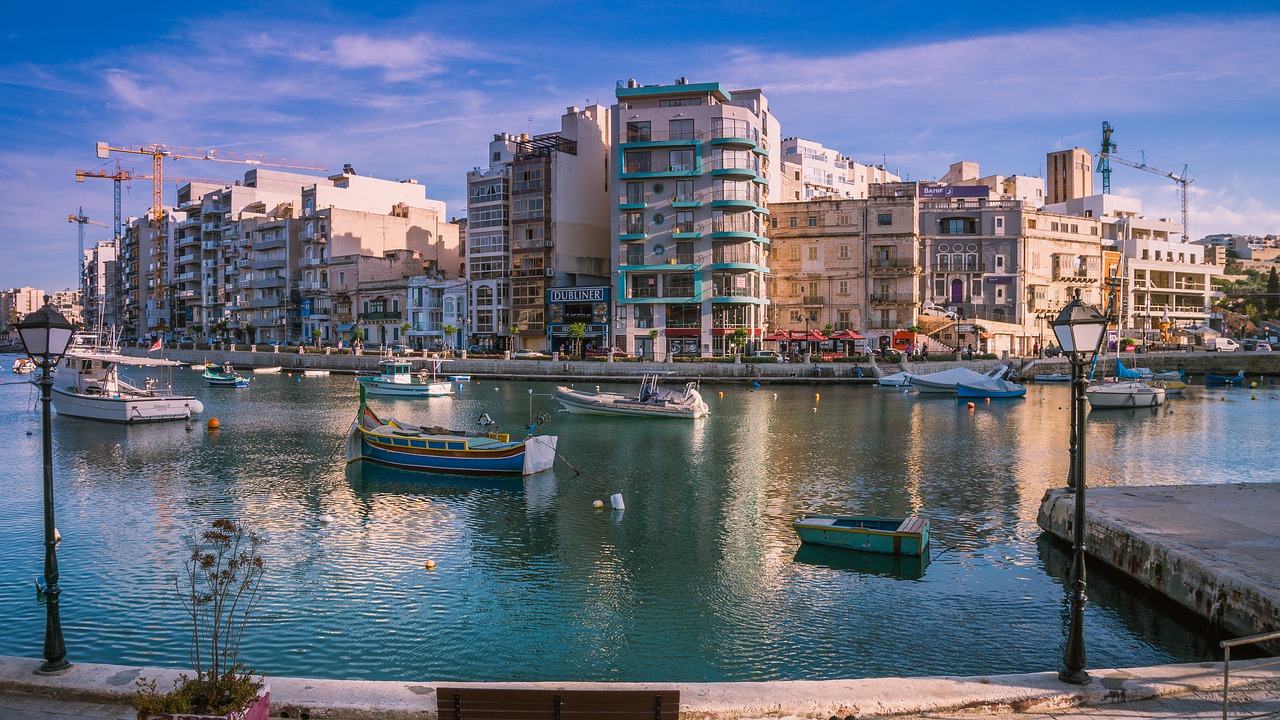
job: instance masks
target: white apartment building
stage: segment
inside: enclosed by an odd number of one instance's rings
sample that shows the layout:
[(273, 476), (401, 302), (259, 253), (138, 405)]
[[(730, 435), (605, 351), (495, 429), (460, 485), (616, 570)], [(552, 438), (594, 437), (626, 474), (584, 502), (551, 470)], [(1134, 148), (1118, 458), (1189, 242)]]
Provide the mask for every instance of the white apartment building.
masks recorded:
[(805, 201), (824, 198), (866, 199), (871, 184), (899, 182), (901, 178), (886, 170), (884, 166), (864, 165), (816, 142), (800, 138), (784, 138), (781, 144), (781, 157), (785, 164), (784, 192), (774, 195), (775, 202)]
[(612, 164), (616, 169), (612, 261), (617, 273), (613, 285), (616, 301), (614, 345), (643, 354), (700, 356), (727, 352), (727, 337), (742, 327), (753, 341), (762, 336), (769, 316), (766, 284), (771, 188), (781, 188), (780, 126), (761, 90), (727, 91), (719, 82), (691, 84), (682, 77), (670, 85), (642, 85), (633, 79), (617, 86), (611, 136), (618, 146)]
[(1119, 307), (1113, 309), (1120, 319), (1120, 332), (1124, 335), (1156, 341), (1168, 338), (1159, 331), (1186, 327), (1206, 325), (1214, 315), (1212, 308), (1212, 280), (1222, 274), (1222, 268), (1207, 261), (1206, 246), (1184, 241), (1181, 224), (1168, 219), (1151, 219), (1143, 217), (1141, 200), (1135, 198), (1098, 194), (1049, 206), (1044, 210), (1084, 218), (1091, 218), (1101, 223), (1104, 242), (1119, 253), (1118, 278), (1108, 278), (1108, 282), (1119, 284)]
[(86, 248), (83, 266), (84, 279), (82, 285), (85, 289), (86, 295), (83, 299), (85, 327), (94, 330), (107, 330), (120, 327), (120, 291), (117, 264), (117, 244), (115, 240), (98, 241), (93, 247)]
[(566, 341), (571, 323), (585, 320), (587, 342), (605, 343), (610, 336), (608, 310), (595, 317), (567, 319), (549, 299), (552, 289), (607, 285), (610, 275), (609, 229), (611, 217), (608, 167), (610, 110), (596, 104), (585, 108), (567, 107), (559, 131), (537, 135), (498, 133), (488, 147), (488, 168), (476, 168), (468, 173), (467, 293), (469, 297), (462, 323), (464, 343), (489, 351), (525, 348), (551, 351)]

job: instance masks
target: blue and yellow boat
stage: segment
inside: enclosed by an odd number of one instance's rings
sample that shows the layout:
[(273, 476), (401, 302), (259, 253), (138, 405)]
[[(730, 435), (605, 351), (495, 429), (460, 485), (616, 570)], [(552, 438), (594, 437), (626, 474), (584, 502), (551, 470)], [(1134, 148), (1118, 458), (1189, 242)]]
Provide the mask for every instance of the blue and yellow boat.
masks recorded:
[(349, 432), (346, 450), (347, 463), (363, 461), (407, 470), (460, 474), (491, 475), (527, 475), (549, 469), (554, 461), (558, 437), (549, 435), (530, 436), (523, 440), (513, 441), (508, 434), (496, 432), (492, 423), (485, 423), (488, 414), (482, 416), (484, 431), (462, 431), (439, 427), (425, 428), (388, 418), (380, 418), (365, 404), (365, 389), (361, 387), (360, 411)]
[(814, 515), (800, 518), (793, 523), (801, 542), (878, 553), (913, 556), (922, 556), (929, 543), (929, 523), (927, 519), (913, 517), (900, 519), (865, 516), (836, 516)]

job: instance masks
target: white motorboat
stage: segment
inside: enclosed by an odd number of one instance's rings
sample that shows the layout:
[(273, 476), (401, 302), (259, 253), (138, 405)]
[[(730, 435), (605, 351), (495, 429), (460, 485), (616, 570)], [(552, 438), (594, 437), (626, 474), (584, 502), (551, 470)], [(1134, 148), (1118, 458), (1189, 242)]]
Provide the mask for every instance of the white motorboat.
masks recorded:
[(431, 359), (431, 369), (425, 368), (416, 373), (412, 370), (412, 364), (407, 360), (384, 357), (379, 363), (379, 375), (375, 377), (358, 377), (358, 381), (370, 395), (410, 397), (435, 397), (455, 394), (451, 382), (439, 380), (437, 375), (442, 359)]
[(1140, 381), (1100, 382), (1086, 389), (1086, 396), (1091, 407), (1097, 409), (1153, 407), (1161, 405), (1166, 399), (1166, 388), (1152, 386)]
[(922, 393), (942, 393), (955, 394), (959, 383), (969, 384), (980, 383), (986, 380), (1002, 378), (1009, 368), (1004, 365), (999, 365), (984, 375), (965, 368), (957, 368), (924, 375), (911, 375), (910, 385)]
[(27, 357), (20, 357), (14, 361), (11, 370), (14, 374), (30, 374), (34, 372), (36, 368), (34, 361)]
[(139, 388), (120, 377), (120, 367), (138, 367), (157, 371), (157, 375), (165, 374), (171, 379), (172, 368), (182, 364), (174, 361), (120, 355), (111, 352), (85, 349), (68, 351), (55, 373), (52, 394), (54, 408), (61, 415), (128, 424), (189, 419), (191, 415), (203, 412), (203, 404), (192, 396), (173, 393), (170, 381), (162, 385), (159, 377), (148, 377)]
[(906, 387), (911, 384), (912, 374), (905, 372), (899, 372), (889, 375), (883, 376), (877, 379), (877, 385), (881, 387)]
[(610, 392), (596, 392), (584, 391), (562, 386), (556, 388), (554, 396), (571, 414), (614, 415), (695, 419), (709, 415), (709, 408), (698, 391), (696, 382), (688, 382), (682, 392), (666, 389), (658, 386), (659, 374), (645, 374), (642, 379), (638, 395)]
[(1071, 382), (1071, 375), (1068, 373), (1043, 373), (1033, 375), (1034, 381), (1038, 383), (1043, 382)]
[(277, 374), (281, 372), (282, 368), (279, 366), (271, 366), (267, 367), (254, 368), (253, 373), (256, 374)]

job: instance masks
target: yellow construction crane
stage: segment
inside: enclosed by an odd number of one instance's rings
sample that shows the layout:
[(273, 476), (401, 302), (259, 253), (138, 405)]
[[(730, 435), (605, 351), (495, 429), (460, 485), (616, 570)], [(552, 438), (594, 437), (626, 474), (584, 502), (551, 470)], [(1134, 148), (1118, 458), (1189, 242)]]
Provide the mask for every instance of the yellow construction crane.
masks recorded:
[[(162, 222), (164, 214), (162, 199), (163, 175), (163, 160), (167, 157), (175, 160), (186, 159), (321, 171), (326, 171), (325, 167), (264, 156), (221, 151), (176, 147), (160, 144), (152, 144), (137, 146), (116, 147), (104, 142), (98, 142), (96, 146), (97, 158), (109, 159), (110, 153), (125, 153), (151, 156), (152, 160), (153, 199), (151, 217), (153, 232), (153, 248), (158, 258), (161, 244)], [(154, 284), (154, 296), (158, 299), (162, 297), (162, 287), (157, 278)]]

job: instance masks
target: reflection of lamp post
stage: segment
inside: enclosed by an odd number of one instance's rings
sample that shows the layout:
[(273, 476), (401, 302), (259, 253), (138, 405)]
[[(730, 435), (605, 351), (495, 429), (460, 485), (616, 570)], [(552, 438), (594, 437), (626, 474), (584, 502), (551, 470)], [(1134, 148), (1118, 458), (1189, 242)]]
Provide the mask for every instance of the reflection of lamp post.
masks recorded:
[(1083, 618), (1086, 595), (1085, 541), (1086, 437), (1084, 422), (1087, 412), (1085, 366), (1099, 351), (1108, 321), (1095, 307), (1083, 303), (1078, 296), (1062, 310), (1052, 326), (1059, 344), (1071, 362), (1073, 397), (1072, 440), (1074, 470), (1068, 484), (1075, 491), (1073, 552), (1070, 626), (1059, 679), (1070, 684), (1087, 684), (1091, 678), (1084, 669), (1087, 663), (1083, 634)]
[(43, 656), (45, 660), (37, 672), (43, 674), (61, 673), (69, 668), (59, 615), (59, 577), (55, 545), (54, 502), (52, 468), (51, 405), (52, 372), (66, 351), (72, 334), (72, 325), (51, 306), (47, 305), (27, 316), (17, 327), (26, 353), (41, 369), (40, 381), (42, 409), (44, 530), (45, 557), (44, 568), (46, 607), (46, 623)]

